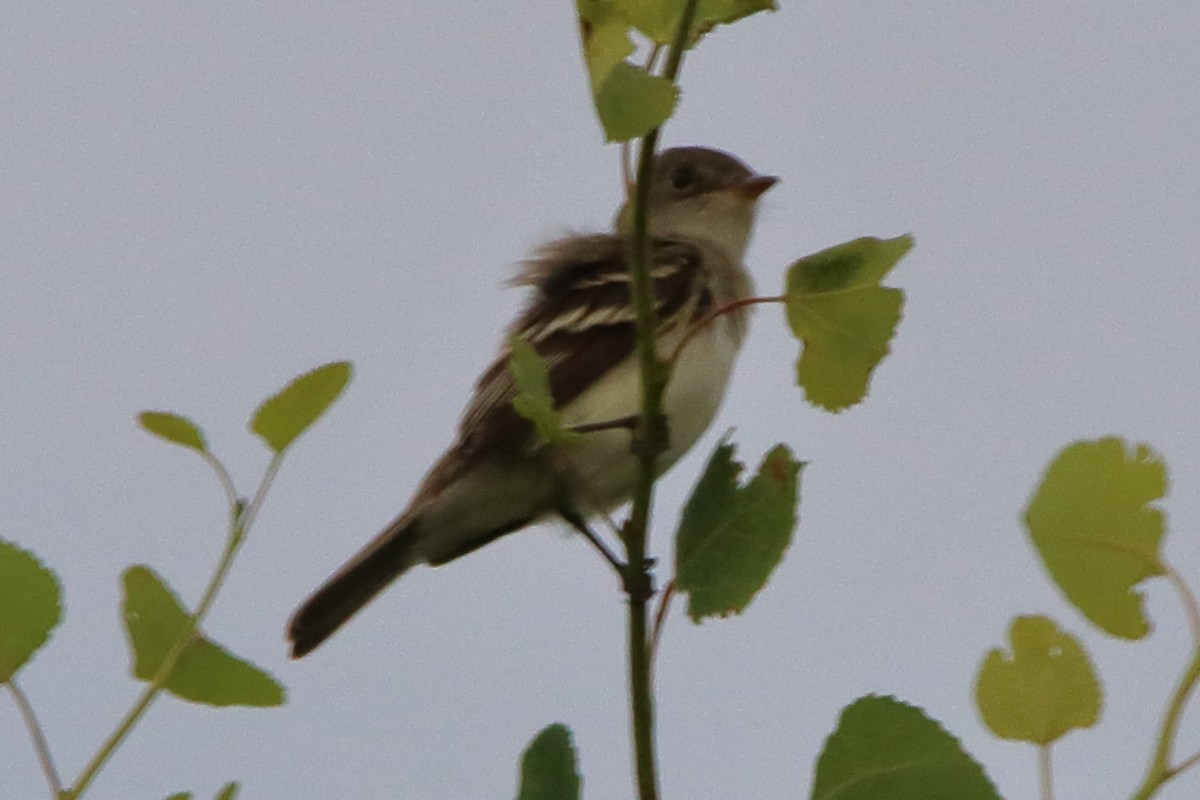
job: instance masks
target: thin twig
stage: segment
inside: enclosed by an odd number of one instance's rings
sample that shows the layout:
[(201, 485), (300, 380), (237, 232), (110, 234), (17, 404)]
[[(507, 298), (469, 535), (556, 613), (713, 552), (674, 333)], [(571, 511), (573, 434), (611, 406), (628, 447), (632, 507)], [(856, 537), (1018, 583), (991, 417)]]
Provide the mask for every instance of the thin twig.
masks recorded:
[[(231, 499), (230, 516), (230, 527), (220, 561), (195, 611), (190, 615), (179, 637), (163, 660), (154, 676), (125, 716), (85, 767), (71, 788), (62, 793), (64, 800), (74, 800), (83, 794), (100, 770), (140, 720), (166, 684), (184, 651), (197, 635), (201, 624), (231, 568), (236, 553), (262, 505), (282, 462), (283, 453), (276, 453), (266, 470), (252, 500), (243, 510), (230, 481), (227, 495)], [(222, 466), (218, 473), (227, 474)], [(214, 457), (211, 463), (220, 464)]]
[(1200, 752), (1197, 752), (1188, 758), (1182, 761), (1170, 771), (1172, 776), (1184, 772), (1193, 767), (1198, 763), (1200, 763)]
[(647, 73), (651, 73), (655, 67), (657, 59), (662, 51), (662, 45), (656, 42), (653, 45), (650, 50), (647, 58), (643, 67), (643, 71)]
[(1038, 747), (1039, 780), (1041, 793), (1041, 800), (1053, 800), (1054, 796), (1053, 787), (1052, 759), (1051, 744), (1043, 744)]
[(227, 502), (231, 509), (236, 507), (238, 499), (236, 489), (231, 476), (228, 471), (220, 460), (207, 450), (203, 450), (199, 452), (205, 460), (214, 470), (226, 496)]
[(722, 315), (730, 313), (744, 307), (765, 303), (781, 303), (786, 301), (784, 295), (743, 298), (728, 302), (711, 311), (690, 326), (683, 337), (675, 347), (668, 363), (675, 363), (686, 345), (701, 331)]
[(1200, 606), (1195, 595), (1180, 574), (1166, 562), (1160, 560), (1159, 565), (1162, 569), (1164, 575), (1171, 584), (1178, 594), (1187, 616), (1195, 648), (1200, 649)]
[(627, 199), (632, 197), (635, 189), (631, 161), (631, 149), (629, 141), (627, 140), (620, 143), (620, 153), (621, 171), (623, 194)]
[(650, 637), (649, 648), (649, 658), (652, 669), (658, 653), (659, 644), (671, 602), (675, 594), (676, 586), (674, 579), (668, 582), (661, 595)]
[(1160, 786), (1179, 773), (1179, 767), (1170, 767), (1170, 760), (1179, 722), (1185, 705), (1200, 676), (1200, 649), (1193, 654), (1192, 660), (1179, 680), (1168, 704), (1160, 729), (1151, 763), (1146, 776), (1142, 784), (1133, 796), (1134, 800), (1148, 800)]
[(1169, 700), (1160, 728), (1151, 762), (1142, 784), (1133, 796), (1134, 800), (1148, 800), (1159, 787), (1196, 762), (1200, 753), (1175, 766), (1170, 764), (1179, 724), (1186, 705), (1200, 678), (1200, 610), (1195, 595), (1177, 571), (1162, 559), (1150, 559), (1179, 593), (1193, 633), (1193, 652), (1191, 660), (1179, 680)]
[(19, 711), (24, 720), (48, 784), (55, 797), (60, 795), (63, 788), (61, 778), (57, 770), (45, 736), (32, 706), (27, 697), (17, 684), (15, 677), (10, 677), (7, 684)]

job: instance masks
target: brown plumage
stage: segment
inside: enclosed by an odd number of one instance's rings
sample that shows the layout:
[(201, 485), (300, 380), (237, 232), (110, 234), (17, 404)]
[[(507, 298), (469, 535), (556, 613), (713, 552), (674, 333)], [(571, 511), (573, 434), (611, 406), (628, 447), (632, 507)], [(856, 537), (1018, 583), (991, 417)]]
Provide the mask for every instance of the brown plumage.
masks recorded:
[[(443, 564), (550, 514), (577, 520), (608, 509), (627, 498), (633, 475), (627, 432), (615, 430), (586, 434), (582, 445), (552, 453), (536, 441), (532, 426), (511, 405), (515, 391), (504, 348), (479, 380), (461, 421), (456, 441), (431, 468), (406, 509), (304, 603), (291, 620), (288, 631), (294, 658), (309, 653), (408, 568), (418, 563)], [(568, 237), (541, 248), (513, 281), (532, 290), (530, 299), (509, 330), (532, 344), (546, 363), (551, 391), (567, 425), (579, 425), (617, 419), (636, 410), (640, 395), (633, 359), (634, 321), (625, 256), (626, 237), (620, 233)], [(678, 148), (659, 155), (651, 197), (651, 274), (664, 358), (692, 324), (714, 308), (750, 293), (741, 258), (753, 216), (754, 202), (775, 180), (755, 175), (732, 156), (700, 148)], [(700, 436), (716, 410), (745, 324), (740, 312), (721, 319), (690, 341), (677, 371), (666, 397), (673, 444), (661, 461), (664, 471)]]

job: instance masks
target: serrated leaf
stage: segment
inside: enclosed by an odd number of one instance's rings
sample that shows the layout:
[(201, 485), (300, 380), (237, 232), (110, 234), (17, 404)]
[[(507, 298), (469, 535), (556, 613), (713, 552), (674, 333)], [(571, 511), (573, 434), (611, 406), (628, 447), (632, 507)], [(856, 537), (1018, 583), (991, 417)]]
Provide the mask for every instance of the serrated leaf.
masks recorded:
[(997, 737), (1047, 746), (1074, 728), (1089, 728), (1097, 723), (1101, 707), (1101, 690), (1089, 659), (1080, 642), (1072, 635), (1059, 629), (1052, 620), (1043, 616), (1023, 616), (1014, 619), (1010, 628), (1011, 656), (998, 648), (991, 650), (982, 662), (975, 686), (976, 704), (986, 724)]
[(999, 795), (981, 767), (962, 748), (959, 741), (918, 708), (889, 697), (865, 696), (844, 709), (836, 731), (829, 736), (818, 760), (811, 797), (815, 800), (998, 800)]
[(215, 797), (215, 800), (235, 800), (239, 793), (240, 787), (239, 783), (235, 781), (231, 781), (222, 788)]
[(1166, 468), (1160, 457), (1144, 443), (1132, 447), (1119, 438), (1111, 437), (1074, 443), (1063, 449), (1048, 468), (1025, 513), (1025, 524), (1048, 572), (1070, 602), (1094, 624), (1113, 635), (1131, 639), (1143, 638), (1151, 629), (1143, 608), (1143, 594), (1132, 588), (1147, 578), (1163, 575), (1160, 546), (1164, 531), (1164, 512), (1152, 504), (1166, 493)]
[(138, 416), (139, 424), (148, 432), (176, 444), (202, 452), (208, 449), (202, 430), (188, 418), (169, 412), (143, 411)]
[(262, 403), (256, 411), (251, 422), (251, 429), (263, 439), (275, 452), (282, 452), (300, 435), (320, 417), (342, 392), (352, 375), (352, 364), (343, 361), (326, 364), (296, 378), (282, 390)]
[(642, 136), (668, 119), (674, 109), (678, 93), (676, 87), (666, 79), (651, 75), (625, 60), (635, 49), (629, 35), (630, 23), (617, 9), (613, 0), (577, 0), (581, 41), (595, 108), (608, 141), (624, 141)]
[(744, 487), (737, 484), (743, 465), (733, 459), (734, 446), (723, 440), (717, 447), (684, 508), (676, 535), (675, 583), (677, 590), (688, 595), (688, 615), (697, 622), (706, 617), (740, 613), (763, 587), (788, 546), (796, 523), (798, 477), (801, 467), (784, 445), (778, 445), (764, 457), (756, 475)]
[(0, 538), (0, 685), (10, 680), (49, 638), (51, 632), (61, 621), (61, 586), (55, 574), (41, 563), (33, 553)]
[(613, 0), (576, 0), (577, 10), (583, 54), (588, 71), (593, 94), (596, 95), (612, 70), (634, 52), (635, 47), (629, 35), (630, 23), (615, 10)]
[(576, 754), (571, 739), (571, 730), (563, 724), (553, 724), (543, 729), (530, 743), (522, 755), (517, 800), (579, 800), (581, 781), (578, 771)]
[(702, 28), (707, 25), (718, 24), (730, 24), (745, 17), (764, 11), (775, 11), (779, 9), (775, 0), (699, 0), (696, 14), (697, 26)]
[(719, 24), (728, 24), (762, 11), (775, 11), (778, 7), (774, 0), (700, 0), (697, 7), (696, 18), (689, 36), (689, 47), (694, 47), (697, 42)]
[(664, 78), (651, 75), (624, 61), (613, 68), (593, 98), (607, 141), (612, 142), (627, 141), (644, 136), (670, 118), (677, 103), (678, 91), (673, 83)]
[[(216, 706), (236, 705), (261, 707), (281, 705), (284, 700), (284, 689), (269, 674), (230, 653), (197, 632), (186, 646), (163, 688), (182, 699)], [(135, 679), (153, 681), (168, 655), (188, 626), (189, 615), (174, 594), (154, 571), (143, 565), (127, 568), (123, 575), (124, 600), (123, 615), (134, 659), (132, 671)]]
[[(626, 141), (643, 136), (669, 119), (678, 101), (678, 89), (670, 80), (651, 74), (626, 60), (636, 50), (629, 33), (633, 26), (658, 44), (665, 45), (674, 40), (684, 6), (683, 0), (576, 0), (583, 52), (594, 102), (607, 141)], [(703, 0), (698, 5), (689, 36), (688, 48), (692, 46), (715, 25), (731, 22), (758, 11), (776, 8), (773, 0)]]
[(788, 323), (794, 335), (803, 341), (803, 352), (797, 364), (797, 384), (804, 389), (808, 401), (835, 413), (859, 402), (865, 397), (872, 371), (887, 354), (901, 316), (904, 295), (901, 290), (880, 286), (880, 281), (913, 246), (912, 237), (907, 235), (888, 240), (866, 237), (841, 244), (795, 261), (788, 270), (785, 297)]
[(534, 347), (520, 337), (511, 336), (508, 343), (509, 352), (508, 369), (516, 385), (517, 394), (511, 403), (517, 412), (534, 424), (539, 440), (550, 444), (565, 445), (579, 441), (583, 434), (565, 429), (551, 393), (546, 366)]
[(673, 40), (684, 5), (684, 0), (611, 0), (611, 6), (614, 13), (652, 40), (659, 44), (668, 44)]
[[(674, 41), (685, 4), (685, 0), (612, 0), (612, 9), (632, 26), (659, 45), (669, 45)], [(701, 37), (718, 24), (727, 24), (760, 11), (777, 9), (775, 0), (699, 0), (688, 38), (688, 47), (694, 47)]]

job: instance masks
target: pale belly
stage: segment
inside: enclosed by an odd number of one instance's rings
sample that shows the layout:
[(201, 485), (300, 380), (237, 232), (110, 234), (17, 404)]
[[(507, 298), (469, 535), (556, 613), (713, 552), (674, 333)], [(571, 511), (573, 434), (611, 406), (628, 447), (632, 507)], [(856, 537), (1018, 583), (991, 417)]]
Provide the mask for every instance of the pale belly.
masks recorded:
[[(718, 319), (690, 341), (677, 362), (664, 397), (664, 406), (669, 428), (669, 445), (658, 461), (660, 475), (681, 458), (707, 430), (722, 403), (738, 347), (737, 339), (728, 333), (726, 320)], [(574, 478), (578, 504), (592, 512), (609, 510), (627, 500), (635, 484), (637, 466), (630, 450), (630, 431), (623, 429), (587, 433), (581, 444), (566, 449), (565, 455)], [(567, 426), (616, 420), (636, 415), (640, 410), (640, 376), (636, 363), (630, 362), (611, 371), (597, 386), (585, 393), (563, 410), (563, 422)], [(676, 346), (673, 340), (659, 342), (660, 353), (669, 353)]]

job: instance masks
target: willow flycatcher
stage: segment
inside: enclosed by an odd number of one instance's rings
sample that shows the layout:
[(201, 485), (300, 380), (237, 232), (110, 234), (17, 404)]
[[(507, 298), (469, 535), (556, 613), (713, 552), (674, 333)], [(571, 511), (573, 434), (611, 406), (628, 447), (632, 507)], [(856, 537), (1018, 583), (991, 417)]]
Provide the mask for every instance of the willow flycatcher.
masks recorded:
[[(538, 441), (531, 424), (512, 408), (515, 389), (506, 345), (480, 379), (460, 423), (458, 438), (429, 471), (405, 510), (302, 604), (288, 625), (293, 657), (307, 655), (409, 567), (422, 563), (439, 566), (544, 518), (557, 515), (586, 532), (585, 520), (628, 501), (638, 475), (629, 428), (611, 423), (634, 418), (641, 406), (641, 380), (635, 353), (635, 316), (626, 257), (630, 226), (623, 208), (612, 234), (575, 235), (548, 244), (523, 266), (514, 283), (531, 288), (531, 298), (508, 332), (532, 344), (547, 366), (550, 386), (564, 426), (588, 431), (570, 445), (546, 445)], [(665, 150), (654, 161), (649, 203), (650, 269), (657, 315), (657, 348), (661, 359), (674, 359), (663, 401), (670, 443), (657, 462), (660, 473), (676, 462), (706, 430), (719, 408), (746, 326), (744, 307), (713, 316), (712, 312), (751, 294), (751, 283), (742, 263), (759, 197), (778, 180), (755, 173), (733, 156), (708, 148), (686, 147)]]

